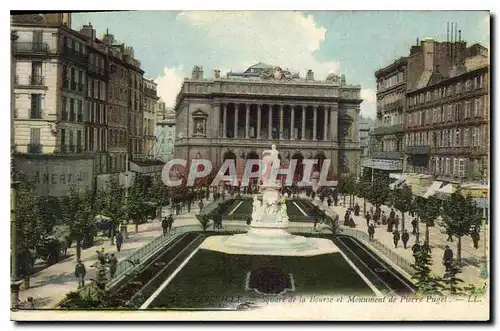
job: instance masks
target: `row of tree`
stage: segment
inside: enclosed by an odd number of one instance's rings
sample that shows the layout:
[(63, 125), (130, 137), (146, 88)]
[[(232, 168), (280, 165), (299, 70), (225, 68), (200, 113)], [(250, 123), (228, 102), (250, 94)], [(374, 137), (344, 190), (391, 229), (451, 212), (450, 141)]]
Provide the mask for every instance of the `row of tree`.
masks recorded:
[(349, 195), (350, 205), (354, 205), (354, 195), (364, 199), (364, 213), (366, 213), (366, 200), (377, 208), (383, 205), (387, 205), (397, 210), (401, 213), (402, 223), (402, 231), (404, 231), (404, 220), (409, 212), (419, 217), (420, 221), (426, 225), (425, 240), (429, 244), (429, 227), (435, 226), (436, 220), (441, 218), (440, 225), (450, 234), (457, 237), (458, 241), (457, 246), (457, 260), (461, 264), (461, 253), (462, 237), (471, 235), (473, 231), (478, 231), (481, 225), (482, 218), (482, 214), (476, 203), (470, 195), (466, 195), (459, 189), (444, 200), (432, 196), (425, 198), (414, 195), (411, 189), (408, 185), (403, 185), (392, 190), (389, 188), (390, 183), (389, 178), (382, 176), (376, 176), (372, 179), (368, 177), (363, 177), (358, 180), (353, 176), (340, 179), (337, 189), (339, 193), (344, 195), (344, 198)]
[(61, 198), (37, 196), (34, 186), (28, 182), (21, 182), (17, 190), (16, 209), (16, 239), (18, 275), (25, 278), (25, 286), (29, 287), (29, 276), (33, 273), (36, 259), (41, 258), (45, 260), (50, 264), (57, 263), (61, 254), (73, 243), (76, 245), (76, 256), (80, 258), (82, 248), (91, 247), (98, 230), (107, 229), (112, 242), (115, 232), (122, 224), (126, 224), (130, 221), (135, 222), (137, 234), (139, 225), (151, 217), (155, 217), (161, 213), (161, 207), (166, 206), (171, 202), (180, 203), (201, 197), (201, 190), (194, 191), (185, 187), (169, 188), (158, 178), (137, 174), (131, 187), (127, 190), (116, 182), (112, 182), (106, 190), (99, 190), (80, 192), (75, 188), (71, 188), (69, 196)]

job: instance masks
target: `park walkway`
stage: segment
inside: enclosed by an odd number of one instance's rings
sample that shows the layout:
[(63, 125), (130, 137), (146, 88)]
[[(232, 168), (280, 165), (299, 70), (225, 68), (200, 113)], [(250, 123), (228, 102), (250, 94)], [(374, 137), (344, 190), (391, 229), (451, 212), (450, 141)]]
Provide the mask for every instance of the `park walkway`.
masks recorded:
[[(29, 297), (33, 297), (35, 308), (52, 308), (65, 298), (66, 294), (77, 289), (78, 285), (77, 279), (74, 275), (74, 271), (76, 263), (76, 251), (73, 246), (68, 252), (68, 258), (56, 264), (50, 266), (31, 276), (30, 281), (30, 289), (25, 289), (21, 284), (20, 299), (21, 303)], [(121, 261), (162, 234), (161, 220), (155, 219), (147, 223), (139, 225), (139, 232), (135, 234), (135, 224), (128, 225), (129, 238), (124, 240), (121, 251), (117, 252), (116, 246), (112, 244), (110, 239), (98, 242), (93, 246), (87, 249), (81, 251), (81, 259), (87, 270), (86, 278), (86, 283), (96, 278), (97, 272), (97, 268), (92, 266), (97, 262), (97, 256), (96, 251), (100, 250), (104, 248), (105, 253), (114, 253), (118, 260)], [(185, 225), (195, 224), (199, 223), (193, 215), (198, 212), (198, 204), (196, 201), (189, 214), (186, 210), (179, 215), (174, 217), (173, 228)], [(204, 199), (205, 206), (209, 201)]]
[[(481, 231), (481, 239), (478, 250), (474, 248), (472, 240), (470, 236), (462, 237), (462, 259), (463, 263), (462, 272), (459, 276), (466, 284), (470, 283), (482, 287), (486, 281), (480, 277), (484, 257), (484, 233)], [(441, 232), (442, 228), (436, 222), (436, 226), (429, 228), (430, 236), (430, 242), (433, 265), (432, 270), (435, 275), (440, 276), (444, 275), (445, 269), (442, 262), (445, 246), (448, 244), (453, 251), (456, 258), (457, 250), (457, 238), (452, 242), (447, 242), (448, 235)], [(374, 238), (410, 263), (414, 262), (411, 246), (415, 243), (416, 236), (411, 234), (412, 229), (411, 222), (413, 218), (409, 215), (405, 215), (405, 228), (410, 234), (410, 238), (407, 244), (407, 249), (404, 249), (401, 239), (395, 248), (392, 233), (387, 232), (387, 226), (382, 225), (376, 226)], [(363, 215), (363, 199), (357, 197), (354, 202), (360, 204), (360, 216), (353, 216), (357, 229), (367, 233), (368, 230), (366, 220)], [(330, 207), (330, 209), (338, 214), (341, 224), (343, 224), (344, 216), (347, 206), (342, 206), (343, 199), (339, 199), (339, 205)], [(421, 245), (425, 237), (425, 224), (419, 224), (420, 238)], [(390, 214), (391, 208), (385, 205), (381, 207), (387, 216)], [(370, 210), (371, 204), (367, 202), (366, 205), (367, 212)], [(315, 204), (322, 204), (316, 197)], [(348, 197), (345, 205), (349, 204)], [(324, 206), (327, 207), (325, 200)], [(399, 214), (397, 210), (394, 211)], [(401, 224), (399, 229), (401, 231)]]

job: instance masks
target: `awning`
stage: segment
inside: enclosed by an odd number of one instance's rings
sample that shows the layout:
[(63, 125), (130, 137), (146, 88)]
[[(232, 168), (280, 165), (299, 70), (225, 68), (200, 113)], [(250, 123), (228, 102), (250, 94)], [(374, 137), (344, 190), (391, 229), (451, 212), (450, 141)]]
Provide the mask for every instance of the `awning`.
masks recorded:
[(393, 190), (401, 186), (406, 180), (405, 178), (401, 178), (395, 181), (395, 182), (390, 184), (389, 187), (392, 191)]
[(455, 192), (456, 190), (456, 188), (454, 184), (449, 184), (445, 185), (441, 188), (437, 190), (438, 193), (451, 194)]
[(443, 183), (439, 181), (434, 181), (423, 196), (424, 198), (428, 198), (436, 193), (441, 187)]

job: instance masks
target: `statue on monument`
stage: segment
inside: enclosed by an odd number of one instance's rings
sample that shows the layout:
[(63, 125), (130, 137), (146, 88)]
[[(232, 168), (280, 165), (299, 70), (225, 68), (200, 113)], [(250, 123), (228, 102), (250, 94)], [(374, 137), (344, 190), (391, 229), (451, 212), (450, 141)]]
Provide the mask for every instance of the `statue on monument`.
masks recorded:
[(261, 202), (255, 194), (253, 200), (253, 205), (252, 220), (255, 221), (259, 221), (261, 220), (262, 208)]
[(264, 164), (262, 179), (263, 185), (268, 185), (269, 183), (269, 178), (271, 174), (272, 169), (274, 168), (278, 168), (279, 166), (279, 156), (278, 158), (279, 153), (276, 148), (276, 145), (272, 144), (271, 150), (265, 150), (263, 153), (263, 166)]

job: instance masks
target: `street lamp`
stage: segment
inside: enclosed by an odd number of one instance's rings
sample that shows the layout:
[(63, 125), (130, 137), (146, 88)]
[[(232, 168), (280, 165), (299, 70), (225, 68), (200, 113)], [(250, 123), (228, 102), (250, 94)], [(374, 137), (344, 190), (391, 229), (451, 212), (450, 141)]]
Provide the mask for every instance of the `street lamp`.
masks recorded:
[(19, 290), (22, 280), (19, 280), (18, 272), (17, 257), (17, 240), (16, 213), (16, 206), (17, 190), (19, 186), (20, 182), (16, 181), (12, 181), (11, 184), (11, 308), (19, 308)]
[(488, 272), (487, 251), (486, 243), (487, 237), (487, 222), (488, 218), (487, 213), (487, 207), (486, 203), (487, 201), (488, 191), (487, 190), (483, 190), (484, 200), (483, 199), (484, 204), (483, 209), (483, 219), (482, 219), (484, 235), (484, 241), (483, 245), (484, 249), (484, 261), (481, 272), (480, 276), (484, 279), (488, 279)]

